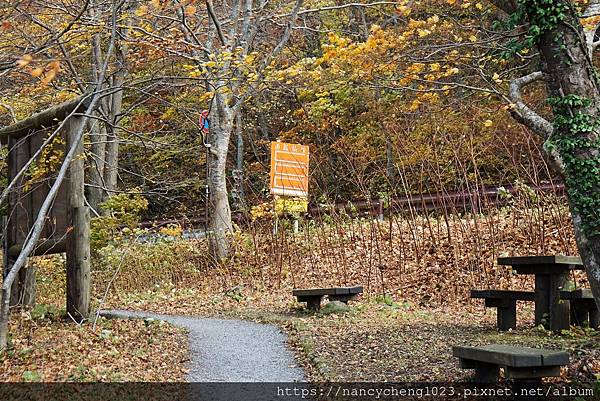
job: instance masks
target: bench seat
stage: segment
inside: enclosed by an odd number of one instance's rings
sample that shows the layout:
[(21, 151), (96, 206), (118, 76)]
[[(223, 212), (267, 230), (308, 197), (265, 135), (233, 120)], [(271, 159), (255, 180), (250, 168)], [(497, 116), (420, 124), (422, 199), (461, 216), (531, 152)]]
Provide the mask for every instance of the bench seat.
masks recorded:
[(523, 380), (540, 379), (544, 377), (555, 377), (560, 376), (560, 367), (569, 363), (569, 356), (567, 352), (561, 351), (496, 344), (481, 346), (453, 346), (453, 356), (459, 358), (460, 367), (466, 369), (475, 369), (475, 381), (492, 383), (499, 379), (499, 369), (503, 368), (506, 379)]
[(583, 326), (588, 323), (589, 327), (596, 328), (600, 327), (600, 314), (591, 291), (590, 289), (578, 289), (571, 291), (560, 291), (560, 299), (569, 301), (570, 305), (570, 324), (576, 326)]
[(352, 287), (343, 287), (321, 288), (299, 289), (293, 289), (292, 294), (297, 297), (298, 302), (306, 302), (309, 309), (319, 311), (321, 302), (324, 296), (327, 296), (330, 301), (340, 301), (346, 303), (350, 300), (355, 298), (364, 291), (362, 286), (354, 286)]
[(516, 328), (516, 302), (520, 300), (523, 301), (535, 301), (535, 293), (531, 291), (497, 290), (477, 290), (471, 290), (470, 298), (484, 299), (486, 307), (497, 307), (497, 322), (498, 330), (503, 331)]

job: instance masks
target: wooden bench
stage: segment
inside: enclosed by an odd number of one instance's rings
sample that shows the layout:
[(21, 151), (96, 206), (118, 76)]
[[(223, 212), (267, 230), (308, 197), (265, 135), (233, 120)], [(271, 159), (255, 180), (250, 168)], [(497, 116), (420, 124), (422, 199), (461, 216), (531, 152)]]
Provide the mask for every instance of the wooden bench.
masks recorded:
[(328, 296), (329, 301), (340, 301), (346, 303), (350, 300), (355, 298), (364, 291), (362, 286), (355, 286), (353, 287), (318, 288), (304, 289), (293, 289), (292, 294), (297, 297), (298, 302), (306, 302), (309, 310), (318, 311), (320, 308), (321, 302), (324, 296)]
[(516, 328), (516, 301), (520, 300), (527, 301), (535, 301), (535, 293), (528, 291), (496, 290), (471, 290), (470, 298), (485, 299), (485, 307), (497, 307), (497, 322), (498, 330), (503, 331)]
[(545, 377), (560, 377), (560, 367), (569, 363), (569, 356), (567, 352), (544, 349), (540, 349), (494, 344), (476, 347), (470, 346), (453, 346), (453, 356), (458, 357), (461, 369), (475, 369), (474, 381), (490, 383), (498, 381), (500, 368), (503, 368), (505, 378), (520, 381), (535, 381)]
[(600, 315), (591, 291), (590, 289), (578, 289), (571, 291), (560, 291), (560, 298), (563, 300), (568, 300), (570, 304), (570, 324), (576, 326), (584, 326), (586, 321), (591, 328), (598, 328), (600, 324)]

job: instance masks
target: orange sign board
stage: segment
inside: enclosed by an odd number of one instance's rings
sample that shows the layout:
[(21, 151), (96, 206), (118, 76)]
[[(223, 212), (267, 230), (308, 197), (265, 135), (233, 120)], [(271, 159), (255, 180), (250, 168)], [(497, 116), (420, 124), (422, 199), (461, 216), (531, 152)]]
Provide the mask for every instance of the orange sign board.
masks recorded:
[(270, 177), (271, 193), (275, 195), (302, 197), (308, 197), (309, 147), (304, 145), (294, 144), (279, 142), (271, 142), (271, 172)]

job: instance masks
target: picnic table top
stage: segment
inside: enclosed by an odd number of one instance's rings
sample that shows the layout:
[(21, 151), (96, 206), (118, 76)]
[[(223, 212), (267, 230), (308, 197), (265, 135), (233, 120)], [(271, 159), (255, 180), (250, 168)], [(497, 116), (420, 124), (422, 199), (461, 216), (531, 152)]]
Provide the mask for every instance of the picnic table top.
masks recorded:
[(583, 266), (581, 258), (572, 256), (554, 255), (546, 256), (532, 256), (506, 257), (498, 258), (498, 264), (512, 266), (513, 270), (518, 274), (549, 275), (561, 275), (570, 270), (583, 270)]
[(544, 256), (528, 256), (506, 257), (501, 257), (496, 260), (499, 265), (508, 265), (516, 267), (519, 266), (551, 265), (579, 266), (583, 266), (581, 258), (577, 256), (551, 255)]

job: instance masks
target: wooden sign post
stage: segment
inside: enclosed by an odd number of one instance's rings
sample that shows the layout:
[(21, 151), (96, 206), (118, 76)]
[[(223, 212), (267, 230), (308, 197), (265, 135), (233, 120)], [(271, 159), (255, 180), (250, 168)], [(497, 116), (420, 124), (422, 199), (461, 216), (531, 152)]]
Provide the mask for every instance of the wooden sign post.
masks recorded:
[[(271, 165), (270, 182), (271, 192), (275, 197), (275, 210), (277, 215), (288, 213), (295, 214), (306, 212), (308, 207), (309, 158), (309, 147), (305, 145), (285, 143), (281, 142), (271, 142)], [(295, 215), (294, 222), (294, 233), (298, 233), (298, 219)], [(275, 232), (277, 229), (277, 219), (275, 225)]]
[(279, 142), (271, 142), (271, 193), (275, 195), (306, 198), (308, 197), (309, 160), (309, 147), (304, 145), (294, 144)]

